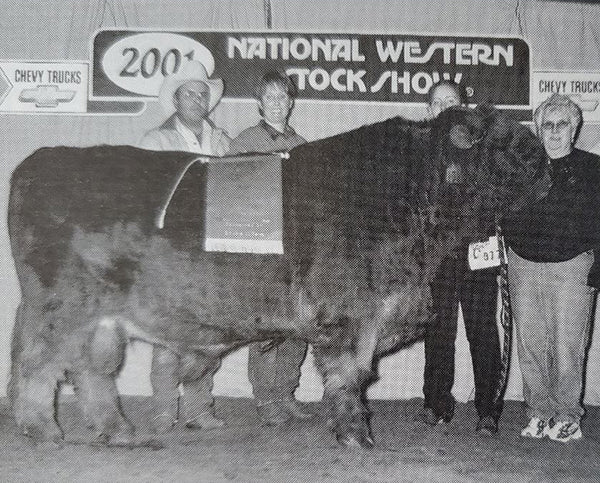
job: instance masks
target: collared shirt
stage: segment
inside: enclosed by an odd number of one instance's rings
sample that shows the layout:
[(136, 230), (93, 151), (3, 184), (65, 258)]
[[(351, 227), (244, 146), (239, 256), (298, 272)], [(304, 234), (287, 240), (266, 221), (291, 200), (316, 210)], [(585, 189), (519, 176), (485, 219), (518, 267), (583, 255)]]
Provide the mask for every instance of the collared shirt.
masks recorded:
[(141, 148), (159, 151), (186, 151), (215, 156), (222, 156), (229, 150), (230, 139), (222, 129), (216, 128), (212, 128), (205, 120), (202, 134), (200, 142), (197, 138), (194, 133), (180, 122), (175, 114), (169, 118), (158, 128), (152, 130), (145, 134), (139, 144)]
[(307, 142), (303, 137), (297, 134), (291, 126), (287, 125), (283, 133), (266, 123), (263, 119), (258, 124), (243, 131), (231, 142), (229, 154), (235, 154), (249, 152), (260, 152), (264, 153), (275, 152), (286, 152), (301, 144)]
[(283, 136), (284, 138), (288, 138), (293, 136), (296, 134), (294, 129), (288, 124), (285, 125), (283, 132), (279, 130), (272, 125), (267, 122), (263, 119), (258, 124), (266, 130), (274, 141), (278, 138)]
[(187, 143), (190, 152), (193, 152), (207, 155), (211, 155), (213, 151), (211, 144), (211, 140), (213, 135), (213, 128), (205, 121), (203, 121), (202, 133), (199, 141), (195, 133), (184, 124), (183, 124), (178, 117), (175, 120), (175, 129), (180, 133)]

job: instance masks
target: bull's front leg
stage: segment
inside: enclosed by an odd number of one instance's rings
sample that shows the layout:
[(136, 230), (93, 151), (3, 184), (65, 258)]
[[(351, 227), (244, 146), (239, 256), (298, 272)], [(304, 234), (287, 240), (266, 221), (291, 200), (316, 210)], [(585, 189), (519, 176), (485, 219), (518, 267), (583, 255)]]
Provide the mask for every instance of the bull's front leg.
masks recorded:
[(119, 401), (119, 397), (113, 375), (105, 374), (90, 369), (86, 369), (79, 373), (72, 374), (75, 390), (82, 408), (86, 425), (94, 431), (94, 442), (116, 445), (135, 445), (133, 425), (123, 416)]
[(46, 443), (62, 445), (63, 433), (57, 422), (55, 409), (57, 393), (57, 385), (60, 375), (53, 367), (45, 366), (33, 368), (25, 368), (30, 362), (22, 359), (18, 370), (20, 374), (14, 388), (14, 398), (12, 402), (16, 423), (24, 434), (30, 437), (37, 443)]
[(364, 403), (364, 393), (372, 374), (370, 367), (361, 362), (361, 356), (356, 343), (345, 326), (337, 329), (327, 329), (328, 334), (324, 334), (320, 343), (314, 345), (315, 362), (323, 377), (324, 383), (324, 400), (328, 407), (329, 415), (328, 424), (336, 435), (338, 442), (344, 446), (369, 448), (373, 447), (373, 440), (371, 436), (368, 411)]

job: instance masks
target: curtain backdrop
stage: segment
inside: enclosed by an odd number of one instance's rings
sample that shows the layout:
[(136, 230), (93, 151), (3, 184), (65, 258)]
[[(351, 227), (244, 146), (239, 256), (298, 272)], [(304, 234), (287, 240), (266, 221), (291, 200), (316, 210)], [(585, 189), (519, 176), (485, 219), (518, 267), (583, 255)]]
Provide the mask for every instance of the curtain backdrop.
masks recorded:
[[(531, 45), (532, 70), (600, 70), (600, 6), (589, 3), (509, 0), (271, 0), (272, 28), (278, 30), (338, 32), (446, 34), (521, 36)], [(111, 27), (201, 30), (267, 29), (264, 0), (7, 0), (0, 14), (0, 57), (4, 60), (90, 60), (90, 40), (97, 29)], [(142, 114), (133, 116), (73, 115), (1, 115), (0, 132), (0, 209), (6, 214), (10, 175), (17, 164), (38, 147), (62, 145), (85, 146), (100, 144), (136, 144), (144, 132), (160, 123), (164, 117), (158, 105), (152, 101)], [(297, 131), (310, 141), (401, 114), (413, 118), (424, 118), (424, 108), (403, 108), (392, 104), (354, 105), (305, 102), (297, 102), (291, 122)], [(380, 379), (369, 391), (370, 398), (399, 398), (422, 397), (423, 345), (417, 344), (383, 360), (380, 369)], [(0, 327), (0, 396), (5, 394), (10, 366), (10, 335), (20, 295), (10, 251), (6, 225), (0, 231), (0, 316), (3, 323)], [(129, 348), (128, 360), (119, 381), (120, 391), (131, 394), (150, 394), (149, 376), (150, 346), (137, 342)], [(247, 349), (242, 349), (226, 359), (216, 378), (215, 393), (239, 396), (252, 396), (247, 377)], [(232, 137), (259, 119), (255, 103), (224, 100), (214, 114), (217, 125), (225, 127)], [(463, 326), (460, 322), (457, 344), (457, 374), (454, 393), (463, 402), (473, 396), (473, 375)], [(586, 402), (600, 404), (600, 343), (594, 342), (590, 350), (587, 377)], [(306, 401), (321, 398), (322, 387), (309, 355), (304, 365), (298, 397)], [(518, 362), (513, 358), (507, 398), (521, 399), (521, 384)], [(584, 149), (600, 141), (600, 128), (595, 125), (584, 126), (579, 145)]]

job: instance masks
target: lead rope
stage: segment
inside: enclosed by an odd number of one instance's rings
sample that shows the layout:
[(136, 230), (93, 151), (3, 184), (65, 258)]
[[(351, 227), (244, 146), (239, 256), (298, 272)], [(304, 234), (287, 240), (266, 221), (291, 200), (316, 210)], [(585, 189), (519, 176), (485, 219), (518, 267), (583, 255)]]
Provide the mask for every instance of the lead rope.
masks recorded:
[(504, 334), (503, 348), (501, 358), (501, 369), (500, 371), (498, 385), (494, 399), (494, 406), (503, 396), (507, 385), (509, 364), (511, 351), (512, 329), (512, 317), (509, 290), (508, 268), (504, 243), (500, 223), (496, 223), (496, 234), (498, 239), (498, 243), (500, 264), (500, 282), (501, 308), (500, 319)]

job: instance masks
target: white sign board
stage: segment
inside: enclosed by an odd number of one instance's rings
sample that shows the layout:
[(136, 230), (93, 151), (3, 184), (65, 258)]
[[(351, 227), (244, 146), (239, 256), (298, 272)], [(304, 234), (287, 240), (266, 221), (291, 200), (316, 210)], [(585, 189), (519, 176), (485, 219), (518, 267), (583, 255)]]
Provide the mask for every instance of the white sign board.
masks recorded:
[(87, 111), (88, 87), (88, 64), (83, 62), (68, 62), (0, 61), (0, 112), (23, 113), (83, 113)]
[(534, 109), (544, 100), (554, 93), (567, 95), (582, 108), (584, 122), (589, 123), (600, 123), (600, 71), (592, 72), (566, 72), (538, 71), (532, 73), (533, 84), (532, 89), (532, 97)]

